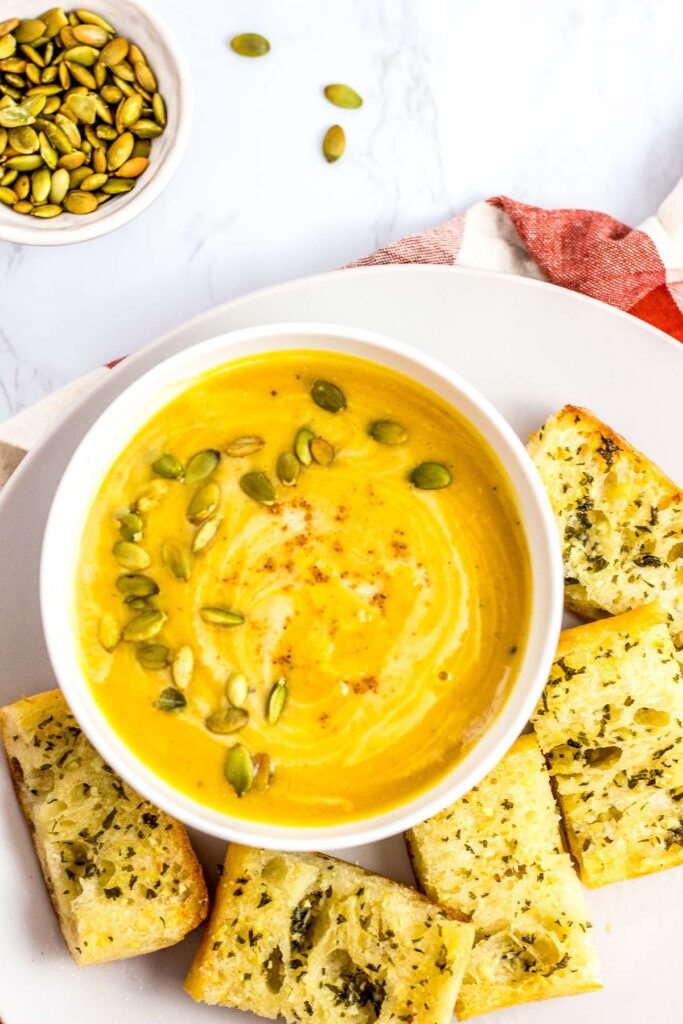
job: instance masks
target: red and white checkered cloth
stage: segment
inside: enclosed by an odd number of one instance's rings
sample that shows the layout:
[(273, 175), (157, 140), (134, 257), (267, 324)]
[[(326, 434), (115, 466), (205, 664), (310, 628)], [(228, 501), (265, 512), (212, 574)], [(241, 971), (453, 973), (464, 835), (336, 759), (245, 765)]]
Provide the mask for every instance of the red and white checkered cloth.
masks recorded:
[[(405, 238), (351, 264), (355, 267), (397, 263), (447, 264), (494, 270), (545, 280), (599, 299), (650, 323), (683, 342), (683, 179), (654, 215), (637, 228), (630, 228), (604, 213), (580, 210), (545, 210), (499, 196), (474, 205), (469, 211), (435, 228)], [(59, 415), (109, 371), (104, 367), (64, 387), (0, 426), (0, 486), (6, 481), (31, 446), (50, 428)]]

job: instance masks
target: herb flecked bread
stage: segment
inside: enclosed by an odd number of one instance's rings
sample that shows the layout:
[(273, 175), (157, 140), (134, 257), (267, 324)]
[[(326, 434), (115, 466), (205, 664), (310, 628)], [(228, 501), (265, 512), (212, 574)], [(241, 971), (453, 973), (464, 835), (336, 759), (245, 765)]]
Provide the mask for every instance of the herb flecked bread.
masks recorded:
[(566, 405), (529, 439), (528, 450), (540, 474), (557, 519), (563, 551), (566, 605), (584, 618), (595, 619), (607, 614), (619, 614), (659, 598), (672, 616), (677, 646), (683, 646), (683, 495), (673, 482), (655, 465), (588, 410)]
[(99, 963), (149, 952), (177, 943), (206, 917), (208, 900), (204, 878), (183, 826), (140, 797), (115, 775), (85, 738), (58, 690), (23, 699), (0, 709), (0, 728), (17, 796), (29, 826), (48, 891), (71, 955), (79, 965)]
[(588, 933), (591, 925), (584, 896), (569, 857), (562, 849), (559, 820), (542, 754), (533, 735), (523, 735), (484, 781), (447, 809), (407, 833), (406, 839), (419, 885), (429, 896), (470, 916), (476, 928), (476, 936), (456, 1004), (456, 1015), (462, 1020), (519, 1003), (591, 991), (600, 987), (596, 954)]
[(184, 986), (195, 1000), (249, 1010), (268, 1018), (284, 1017), (287, 1022), (374, 1024), (446, 1024), (450, 1019), (466, 960), (472, 945), (474, 928), (453, 912), (435, 904), (415, 891), (353, 865), (319, 854), (282, 854), (230, 844), (213, 911)]
[(634, 877), (683, 863), (683, 683), (665, 612), (655, 603), (628, 613), (565, 631), (561, 637), (551, 676), (532, 721), (553, 776), (570, 846), (586, 885), (595, 886)]

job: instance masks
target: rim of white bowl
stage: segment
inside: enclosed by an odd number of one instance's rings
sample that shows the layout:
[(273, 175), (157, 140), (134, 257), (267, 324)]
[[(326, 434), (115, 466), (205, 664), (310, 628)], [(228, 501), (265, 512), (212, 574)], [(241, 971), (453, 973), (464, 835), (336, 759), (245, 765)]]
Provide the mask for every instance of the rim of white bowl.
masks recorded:
[[(396, 834), (434, 815), (477, 784), (495, 766), (527, 724), (548, 677), (560, 631), (563, 606), (562, 559), (554, 515), (539, 476), (521, 441), (490, 401), (446, 365), (408, 345), (371, 331), (320, 323), (282, 323), (231, 331), (192, 346), (153, 367), (122, 392), (88, 430), (69, 462), (55, 494), (46, 525), (41, 555), (40, 599), (43, 627), (52, 667), (77, 721), (100, 754), (136, 791), (189, 826), (222, 839), (278, 850), (333, 850), (367, 844)], [(513, 687), (501, 709), (466, 756), (432, 786), (404, 804), (385, 812), (336, 825), (313, 826), (273, 825), (227, 815), (202, 804), (169, 785), (125, 745), (100, 710), (78, 658), (78, 640), (73, 617), (73, 596), (82, 528), (94, 498), (113, 461), (144, 423), (203, 372), (246, 356), (293, 349), (339, 351), (395, 368), (435, 391), (457, 408), (492, 448), (508, 478), (522, 518), (531, 566), (532, 590), (530, 622), (523, 655)], [(101, 446), (108, 444), (114, 450), (111, 458), (102, 459)], [(468, 407), (477, 414), (489, 436), (467, 412)]]
[[(54, 220), (45, 221), (16, 214), (17, 221), (0, 222), (0, 240), (13, 243), (40, 246), (70, 245), (94, 239), (116, 230), (133, 220), (153, 203), (164, 191), (176, 173), (183, 159), (190, 139), (193, 109), (193, 95), (192, 80), (188, 63), (176, 38), (163, 19), (142, 0), (118, 0), (121, 4), (137, 11), (152, 27), (166, 53), (165, 62), (167, 74), (175, 76), (177, 84), (177, 110), (174, 122), (175, 131), (169, 149), (140, 190), (135, 189), (126, 195), (113, 198), (120, 203), (105, 210), (102, 217), (63, 215), (70, 217), (69, 226), (59, 227)], [(100, 0), (93, 0), (89, 7), (96, 13), (105, 6)], [(102, 16), (113, 16), (105, 10)]]

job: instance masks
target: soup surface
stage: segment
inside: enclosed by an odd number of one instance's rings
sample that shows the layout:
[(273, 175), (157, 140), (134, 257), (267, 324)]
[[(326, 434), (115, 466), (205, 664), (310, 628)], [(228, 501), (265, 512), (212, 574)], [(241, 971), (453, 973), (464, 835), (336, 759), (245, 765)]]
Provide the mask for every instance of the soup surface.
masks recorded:
[(82, 543), (75, 608), (83, 662), (97, 701), (120, 737), (157, 774), (198, 801), (233, 815), (272, 823), (315, 826), (366, 817), (408, 801), (443, 776), (481, 735), (506, 700), (525, 646), (530, 603), (530, 576), (524, 536), (504, 473), (487, 445), (447, 403), (410, 379), (365, 360), (324, 352), (299, 351), (261, 356), (230, 364), (195, 380), (149, 421), (112, 467), (89, 514)]

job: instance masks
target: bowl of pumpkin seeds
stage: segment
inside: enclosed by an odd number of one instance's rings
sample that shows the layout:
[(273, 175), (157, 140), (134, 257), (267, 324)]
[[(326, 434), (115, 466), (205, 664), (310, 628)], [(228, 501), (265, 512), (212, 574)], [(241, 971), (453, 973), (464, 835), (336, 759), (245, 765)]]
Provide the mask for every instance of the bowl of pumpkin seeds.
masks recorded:
[(69, 244), (97, 237), (129, 222), (153, 202), (170, 182), (182, 159), (189, 139), (192, 107), (190, 75), (183, 54), (161, 20), (138, 0), (111, 0), (93, 3), (87, 8), (55, 7), (46, 10), (18, 1), (4, 4), (0, 31), (0, 239), (35, 245)]

